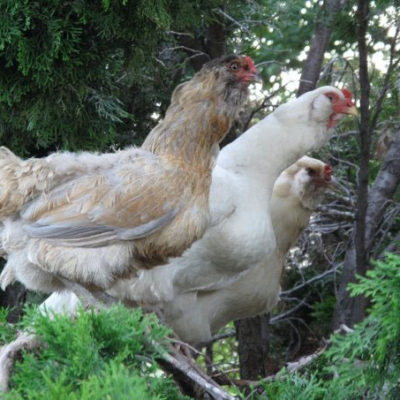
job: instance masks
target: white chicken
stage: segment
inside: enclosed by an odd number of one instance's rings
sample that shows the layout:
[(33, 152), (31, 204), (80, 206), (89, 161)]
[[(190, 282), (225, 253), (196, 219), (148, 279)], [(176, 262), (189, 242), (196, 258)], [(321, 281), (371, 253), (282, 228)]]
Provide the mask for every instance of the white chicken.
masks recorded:
[(241, 275), (235, 282), (220, 289), (209, 291), (188, 292), (175, 296), (172, 301), (161, 304), (164, 320), (182, 340), (195, 344), (203, 343), (209, 341), (215, 333), (230, 321), (254, 316), (271, 310), (278, 300), (280, 288), (280, 279), (283, 269), (285, 256), (290, 247), (295, 243), (301, 233), (308, 225), (311, 214), (321, 202), (326, 191), (331, 185), (331, 171), (330, 166), (316, 159), (304, 156), (280, 175), (275, 183), (271, 200), (271, 214), (276, 240), (276, 250), (273, 255), (268, 256)]
[[(201, 290), (203, 291), (219, 289), (231, 283), (267, 257), (274, 257), (276, 246), (271, 216), (271, 196), (275, 180), (282, 171), (306, 153), (319, 147), (328, 141), (331, 129), (347, 114), (355, 115), (357, 111), (353, 103), (351, 94), (347, 89), (339, 90), (329, 85), (311, 91), (288, 103), (280, 106), (272, 113), (251, 128), (220, 152), (212, 177), (212, 183), (210, 193), (210, 209), (212, 222), (202, 239), (197, 241), (179, 257), (170, 259), (168, 264), (141, 272), (137, 280), (119, 280), (112, 290), (113, 294), (147, 304), (170, 301), (178, 294)], [(279, 289), (280, 266), (274, 277), (276, 295)]]
[(273, 194), (271, 198), (271, 216), (277, 243), (277, 250), (279, 257), (283, 260), (287, 253), (299, 236), (302, 231), (308, 226), (311, 214), (322, 201), (327, 189), (332, 186), (331, 171), (330, 165), (311, 157), (304, 156), (288, 168), (279, 176), (274, 185)]

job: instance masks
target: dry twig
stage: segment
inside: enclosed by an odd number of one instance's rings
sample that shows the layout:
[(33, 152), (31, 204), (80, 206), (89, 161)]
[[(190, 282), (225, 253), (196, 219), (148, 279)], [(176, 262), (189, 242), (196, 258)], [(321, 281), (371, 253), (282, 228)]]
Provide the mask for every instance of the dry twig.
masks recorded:
[(8, 390), (9, 379), (10, 379), (15, 361), (18, 356), (22, 350), (32, 350), (40, 346), (40, 342), (36, 335), (25, 332), (20, 332), (15, 340), (12, 342), (3, 346), (0, 351), (0, 392), (7, 392)]

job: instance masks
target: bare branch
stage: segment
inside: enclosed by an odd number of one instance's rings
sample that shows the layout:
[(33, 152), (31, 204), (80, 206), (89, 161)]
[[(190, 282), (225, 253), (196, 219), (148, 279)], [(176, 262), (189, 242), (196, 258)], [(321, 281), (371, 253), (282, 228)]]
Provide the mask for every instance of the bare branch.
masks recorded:
[(332, 22), (334, 17), (344, 5), (340, 0), (325, 0), (319, 16), (315, 30), (314, 36), (312, 40), (305, 64), (301, 75), (300, 84), (297, 95), (299, 96), (308, 91), (314, 89), (318, 80), (324, 55), (329, 43), (332, 31)]
[(227, 332), (215, 335), (213, 337), (210, 342), (206, 343), (208, 344), (211, 344), (221, 340), (233, 337), (235, 337), (236, 333), (235, 331), (229, 331)]
[(193, 53), (196, 55), (206, 56), (209, 60), (210, 59), (209, 55), (206, 53), (202, 51), (185, 46), (181, 45), (180, 46), (170, 47), (164, 49), (159, 53), (161, 54), (178, 50), (184, 50), (188, 52)]
[(394, 62), (394, 58), (397, 53), (396, 48), (396, 44), (400, 30), (400, 22), (396, 25), (396, 30), (390, 45), (390, 55), (388, 68), (385, 75), (383, 84), (382, 89), (374, 108), (375, 111), (372, 117), (371, 128), (371, 132), (375, 129), (379, 116), (382, 110), (383, 101), (390, 86), (390, 79), (392, 75), (393, 71), (400, 61), (400, 57)]
[(304, 299), (301, 301), (295, 306), (285, 312), (278, 315), (274, 317), (270, 318), (269, 324), (273, 325), (285, 319), (290, 315), (300, 308), (306, 303), (306, 299)]
[(249, 32), (248, 28), (228, 14), (220, 8), (217, 8), (215, 11), (221, 15), (226, 19), (231, 22), (235, 25), (237, 26), (243, 31), (249, 34), (250, 34), (250, 30)]
[(322, 213), (325, 215), (331, 216), (335, 218), (338, 218), (353, 221), (354, 219), (354, 214), (353, 212), (337, 210), (331, 207), (323, 205), (319, 205), (321, 206), (318, 206), (317, 211)]
[(327, 346), (326, 344), (325, 346), (320, 349), (316, 352), (310, 355), (301, 357), (298, 361), (294, 362), (288, 362), (286, 366), (287, 371), (290, 373), (297, 371), (307, 366), (311, 363), (317, 358), (326, 350)]
[(187, 36), (191, 38), (193, 38), (193, 34), (192, 33), (182, 32), (178, 32), (171, 30), (165, 32), (168, 34), (179, 36)]
[(20, 332), (14, 341), (10, 343), (5, 345), (1, 348), (0, 355), (0, 392), (8, 392), (8, 385), (9, 381), (13, 368), (16, 359), (22, 350), (32, 350), (40, 346), (41, 344), (36, 335), (24, 332)]
[[(291, 289), (281, 292), (281, 297), (284, 296), (288, 296), (297, 291), (315, 282), (323, 279), (330, 275), (335, 273), (337, 269), (337, 267), (335, 267), (316, 276), (306, 281), (301, 284), (296, 286)], [(271, 320), (274, 319), (273, 317)]]
[(184, 384), (191, 386), (192, 392), (197, 392), (198, 388), (199, 388), (206, 393), (208, 393), (211, 398), (217, 400), (234, 400), (234, 397), (224, 390), (214, 381), (203, 372), (199, 368), (196, 364), (190, 363), (189, 359), (185, 357), (181, 354), (175, 351), (171, 354), (164, 354), (163, 358), (158, 360), (158, 363), (162, 366), (165, 371), (172, 373), (177, 380), (182, 385), (181, 379), (185, 380)]

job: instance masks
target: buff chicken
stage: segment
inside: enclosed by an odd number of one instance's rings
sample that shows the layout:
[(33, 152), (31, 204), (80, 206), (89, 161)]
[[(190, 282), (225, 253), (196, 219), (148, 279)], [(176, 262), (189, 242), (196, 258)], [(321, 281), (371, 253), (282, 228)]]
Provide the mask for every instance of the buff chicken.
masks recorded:
[(253, 81), (257, 71), (251, 58), (244, 56), (226, 56), (209, 62), (189, 81), (178, 86), (174, 92), (164, 119), (152, 130), (141, 148), (131, 148), (111, 154), (75, 153), (56, 153), (44, 159), (31, 159), (23, 161), (4, 148), (0, 153), (0, 219), (2, 223), (1, 242), (2, 252), (6, 255), (7, 263), (0, 277), (2, 289), (15, 280), (22, 282), (29, 289), (50, 292), (68, 289), (83, 295), (100, 295), (122, 277), (134, 277), (141, 268), (150, 268), (165, 261), (169, 257), (177, 256), (204, 234), (209, 218), (209, 192), (212, 171), (219, 144), (232, 125), (247, 98), (249, 83)]

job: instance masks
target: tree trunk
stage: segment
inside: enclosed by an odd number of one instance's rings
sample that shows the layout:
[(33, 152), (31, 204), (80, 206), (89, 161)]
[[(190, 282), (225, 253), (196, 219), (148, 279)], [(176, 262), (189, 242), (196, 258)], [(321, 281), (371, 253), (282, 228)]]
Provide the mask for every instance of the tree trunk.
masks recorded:
[(332, 31), (332, 23), (335, 16), (343, 7), (345, 3), (340, 0), (325, 0), (321, 10), (319, 19), (317, 22), (313, 39), (301, 74), (300, 83), (297, 95), (299, 96), (304, 93), (309, 91), (315, 89), (317, 83), (319, 78), (325, 51), (327, 50)]
[[(359, 67), (360, 89), (361, 94), (360, 103), (360, 130), (359, 134), (360, 150), (360, 166), (358, 176), (358, 180), (357, 201), (355, 219), (354, 240), (356, 268), (356, 272), (361, 275), (365, 275), (367, 268), (368, 258), (365, 245), (366, 223), (366, 218), (368, 206), (368, 190), (369, 168), (370, 153), (371, 133), (369, 122), (370, 117), (369, 104), (369, 100), (370, 86), (368, 72), (368, 51), (366, 37), (368, 26), (369, 1), (365, 0), (359, 0), (357, 13), (358, 31)], [(351, 325), (362, 320), (365, 315), (365, 302), (360, 299), (354, 303), (354, 307), (352, 311), (354, 321)]]
[[(400, 183), (400, 128), (396, 133), (390, 145), (384, 161), (376, 178), (371, 188), (368, 199), (368, 207), (366, 216), (365, 237), (365, 258), (368, 259), (373, 246), (375, 237), (382, 222), (384, 214)], [(361, 320), (364, 315), (366, 306), (366, 302), (364, 297), (360, 296), (354, 298), (349, 296), (347, 289), (348, 283), (356, 281), (356, 273), (359, 273), (356, 257), (356, 250), (354, 242), (346, 253), (334, 316), (333, 325), (336, 330), (342, 323), (351, 326), (355, 323)], [(358, 228), (355, 223), (354, 231)]]
[(358, 176), (357, 201), (355, 219), (350, 247), (346, 253), (342, 278), (338, 293), (338, 296), (333, 323), (335, 329), (342, 323), (351, 326), (360, 321), (364, 318), (366, 305), (365, 301), (362, 297), (356, 298), (350, 298), (346, 288), (349, 282), (354, 282), (356, 278), (356, 274), (364, 275), (367, 269), (368, 257), (366, 250), (365, 236), (366, 232), (366, 218), (368, 206), (368, 189), (369, 167), (371, 135), (369, 121), (370, 114), (369, 109), (369, 95), (370, 87), (369, 83), (367, 59), (368, 53), (366, 41), (366, 37), (368, 26), (369, 3), (365, 0), (358, 0), (357, 19), (358, 27), (357, 31), (359, 55), (359, 68), (360, 90), (361, 94), (360, 101), (360, 120), (359, 133), (360, 155), (360, 166)]
[(368, 212), (366, 216), (366, 251), (370, 252), (373, 246), (376, 233), (382, 221), (384, 214), (400, 183), (400, 128), (395, 134), (389, 147), (383, 163), (377, 176), (371, 188), (368, 203)]
[(255, 380), (267, 376), (268, 372), (269, 335), (269, 314), (259, 316), (235, 321), (236, 334), (238, 342), (238, 351), (240, 370), (240, 375), (241, 379)]

